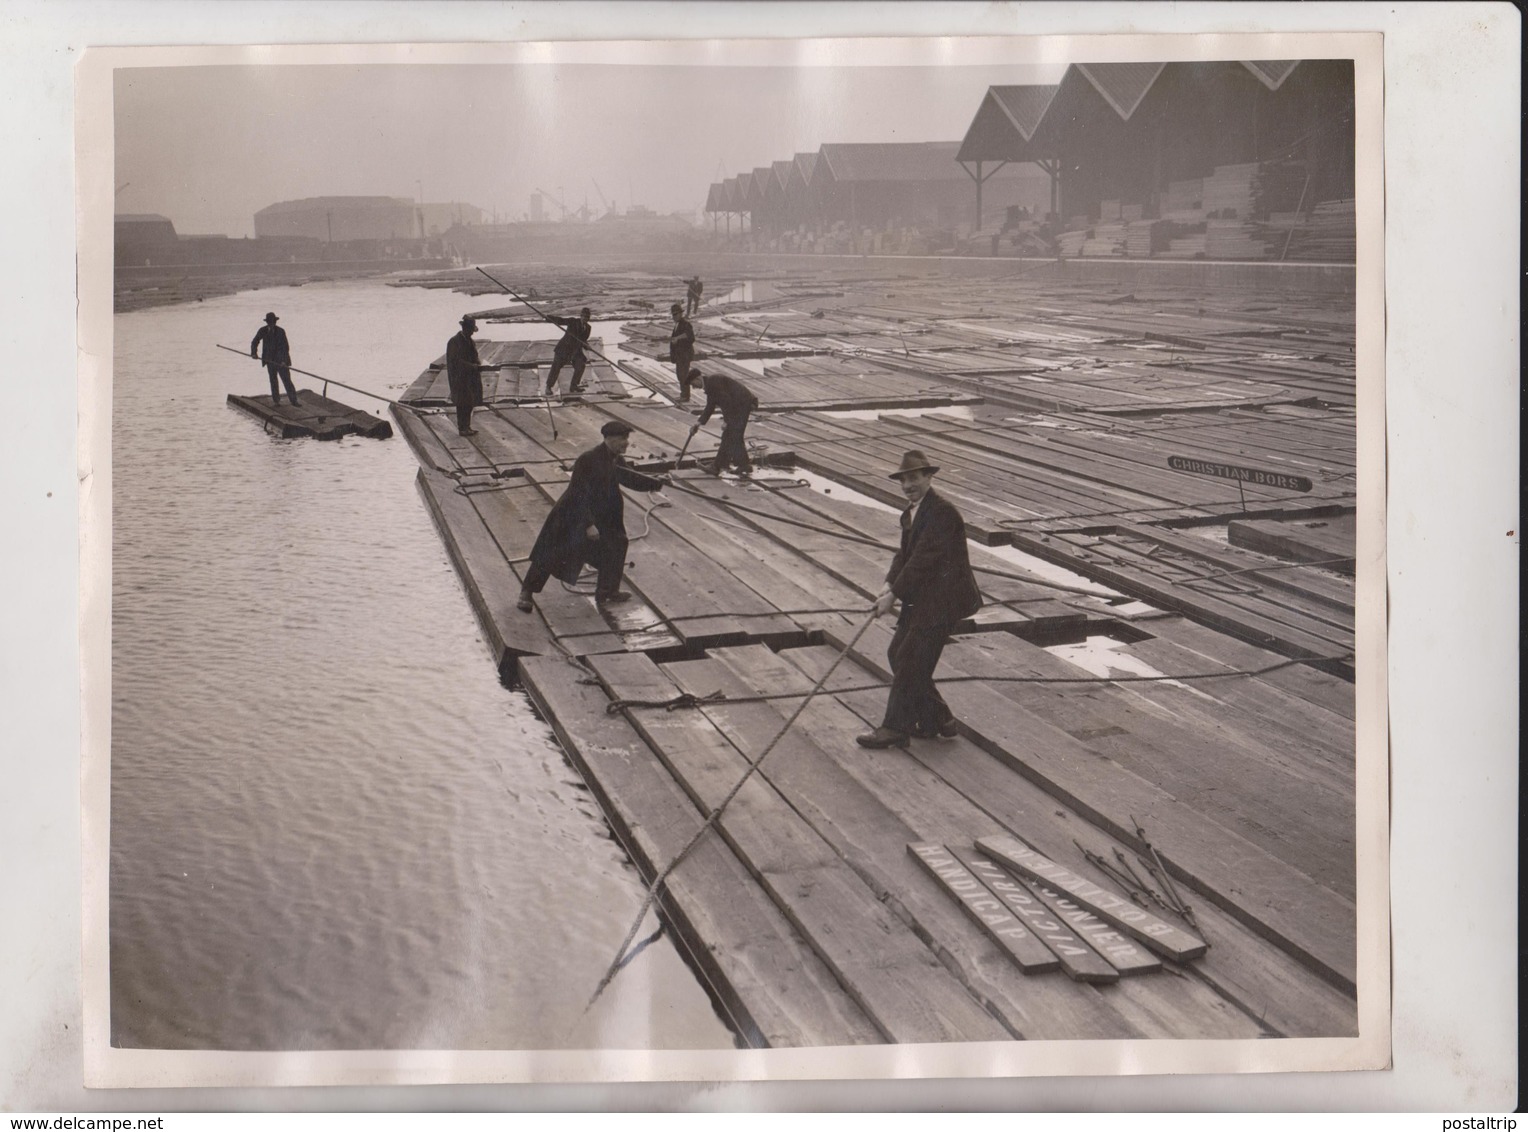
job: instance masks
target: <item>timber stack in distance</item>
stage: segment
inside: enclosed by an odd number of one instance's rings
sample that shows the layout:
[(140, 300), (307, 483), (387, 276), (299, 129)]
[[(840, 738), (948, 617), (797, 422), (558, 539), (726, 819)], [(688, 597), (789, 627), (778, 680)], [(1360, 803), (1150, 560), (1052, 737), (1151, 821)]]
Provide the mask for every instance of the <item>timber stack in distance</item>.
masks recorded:
[[(1016, 1039), (1313, 1037), (1356, 1034), (1352, 521), (1356, 505), (1352, 308), (1320, 296), (1186, 293), (1155, 285), (1147, 295), (1028, 281), (888, 278), (848, 273), (755, 277), (749, 304), (711, 301), (696, 318), (698, 368), (742, 378), (762, 402), (748, 435), (761, 469), (752, 480), (707, 476), (694, 463), (715, 453), (714, 425), (675, 463), (693, 421), (666, 362), (666, 322), (632, 319), (620, 370), (592, 358), (582, 399), (542, 400), (551, 344), (479, 340), (487, 387), (472, 438), (457, 435), (438, 361), (403, 396), (393, 415), (421, 463), (418, 479), (503, 678), (521, 683), (553, 728), (633, 861), (649, 881), (689, 840), (854, 636), (880, 587), (898, 537), (900, 494), (886, 474), (913, 447), (941, 466), (937, 486), (964, 514), (985, 607), (954, 636), (937, 673), (961, 735), (869, 753), (853, 737), (881, 720), (893, 617), (873, 623), (659, 895), (665, 923), (742, 1041), (755, 1047)], [(588, 587), (547, 586), (531, 615), (514, 609), (529, 551), (576, 458), (613, 418), (633, 428), (628, 463), (675, 476), (667, 493), (627, 498), (629, 604), (597, 608)], [(537, 281), (599, 309), (621, 306), (628, 273)], [(874, 407), (918, 414), (833, 414)]]

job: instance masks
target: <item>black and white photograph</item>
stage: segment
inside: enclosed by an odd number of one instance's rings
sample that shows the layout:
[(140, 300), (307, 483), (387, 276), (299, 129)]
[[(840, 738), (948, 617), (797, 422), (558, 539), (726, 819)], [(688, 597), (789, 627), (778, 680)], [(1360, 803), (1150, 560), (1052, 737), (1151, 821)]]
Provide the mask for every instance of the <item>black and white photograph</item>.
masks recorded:
[(1387, 602), (1385, 60), (1378, 33), (1310, 33), (89, 47), (75, 66), (79, 268), (84, 1079), (90, 1088), (1047, 1077), (1384, 1070), (1392, 1061), (1391, 792)]

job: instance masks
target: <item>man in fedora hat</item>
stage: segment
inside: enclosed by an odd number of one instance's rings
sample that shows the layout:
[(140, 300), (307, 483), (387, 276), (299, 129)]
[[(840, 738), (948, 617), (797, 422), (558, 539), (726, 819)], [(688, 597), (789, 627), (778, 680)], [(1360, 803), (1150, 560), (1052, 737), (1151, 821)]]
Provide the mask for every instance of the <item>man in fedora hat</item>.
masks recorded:
[(564, 329), (564, 334), (554, 348), (553, 357), (546, 385), (546, 393), (549, 397), (556, 389), (560, 371), (564, 365), (571, 364), (573, 371), (570, 394), (581, 393), (582, 376), (587, 364), (584, 348), (592, 332), (591, 313), (590, 308), (584, 307), (577, 318), (551, 316), (550, 321)]
[(703, 466), (710, 474), (717, 475), (727, 466), (735, 465), (740, 476), (748, 476), (752, 469), (744, 438), (749, 415), (758, 407), (758, 399), (743, 382), (723, 374), (704, 374), (692, 367), (688, 375), (692, 385), (699, 385), (705, 390), (706, 402), (697, 421), (690, 430), (691, 437), (708, 422), (714, 411), (720, 409), (723, 425), (717, 456), (713, 464)]
[(903, 607), (888, 652), (892, 681), (882, 725), (855, 740), (868, 748), (907, 747), (909, 736), (953, 738), (957, 733), (956, 721), (934, 684), (933, 675), (952, 630), (959, 621), (974, 614), (983, 604), (970, 567), (963, 521), (957, 509), (931, 488), (932, 478), (938, 471), (919, 450), (907, 451), (893, 474), (910, 504), (901, 516), (901, 543), (887, 576), (887, 586), (874, 604), (874, 616), (885, 614), (899, 598)]
[(680, 389), (679, 403), (687, 403), (691, 398), (691, 381), (690, 374), (694, 353), (695, 334), (693, 326), (685, 316), (683, 307), (677, 303), (671, 305), (671, 315), (675, 324), (670, 339), (670, 357), (674, 365)]
[(461, 330), (448, 341), (446, 352), (446, 367), (451, 400), (455, 406), (459, 434), (463, 436), (475, 435), (476, 430), (471, 427), (471, 415), (474, 407), (483, 403), (483, 391), (481, 375), (482, 366), (472, 335), (478, 327), (472, 315), (466, 315), (460, 320)]
[(533, 598), (553, 576), (572, 586), (586, 561), (598, 569), (595, 600), (600, 605), (629, 601), (631, 594), (620, 589), (628, 543), (624, 525), (622, 487), (645, 492), (659, 491), (669, 484), (669, 477), (650, 477), (625, 466), (620, 458), (629, 445), (630, 426), (614, 419), (601, 426), (602, 442), (577, 458), (567, 488), (548, 515), (533, 548), (517, 606), (522, 613), (533, 610)]
[(284, 385), (292, 405), (298, 405), (298, 396), (292, 381), (290, 371), (291, 360), (288, 340), (285, 331), (276, 325), (278, 318), (272, 311), (265, 314), (264, 325), (258, 330), (251, 343), (250, 355), (255, 358), (258, 346), (260, 353), (260, 359), (266, 366), (270, 382), (272, 405), (279, 405), (280, 397), (278, 378)]

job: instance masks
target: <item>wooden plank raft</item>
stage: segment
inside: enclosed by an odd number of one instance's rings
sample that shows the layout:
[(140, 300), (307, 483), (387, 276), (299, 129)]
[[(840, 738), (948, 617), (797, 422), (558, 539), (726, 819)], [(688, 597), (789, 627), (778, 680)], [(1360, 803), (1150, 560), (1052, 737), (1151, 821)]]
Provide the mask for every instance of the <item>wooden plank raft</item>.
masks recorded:
[(310, 437), (322, 440), (335, 440), (348, 435), (358, 435), (379, 439), (391, 438), (393, 431), (391, 425), (386, 421), (306, 389), (299, 389), (298, 404), (293, 406), (284, 396), (274, 401), (269, 395), (249, 396), (229, 394), (227, 400), (229, 404), (261, 421), (267, 432), (285, 439), (289, 438)]

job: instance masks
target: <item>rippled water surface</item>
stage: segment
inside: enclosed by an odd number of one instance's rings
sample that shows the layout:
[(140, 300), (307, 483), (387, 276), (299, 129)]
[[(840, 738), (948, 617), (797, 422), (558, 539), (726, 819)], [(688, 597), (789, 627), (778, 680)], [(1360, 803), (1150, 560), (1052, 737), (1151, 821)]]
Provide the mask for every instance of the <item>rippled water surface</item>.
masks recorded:
[[(115, 318), (112, 786), (110, 948), (113, 1042), (121, 1046), (212, 1049), (730, 1047), (732, 1037), (667, 938), (641, 952), (585, 1018), (579, 1014), (635, 914), (643, 889), (588, 794), (523, 695), (501, 686), (464, 594), (414, 485), (416, 464), (403, 439), (281, 440), (224, 402), (228, 392), (266, 393), (264, 368), (213, 347), (245, 347), (268, 308), (282, 316), (298, 367), (393, 396), (442, 352), (460, 314), (493, 301), (364, 281), (268, 289)], [(486, 337), (557, 336), (554, 328), (493, 326)], [(384, 415), (375, 401), (331, 389), (346, 402)]]

